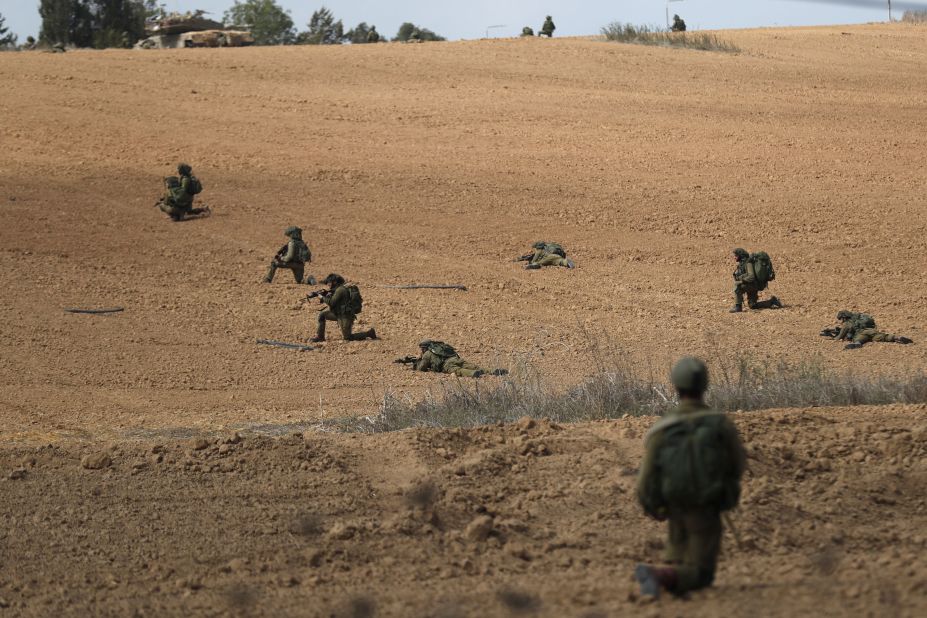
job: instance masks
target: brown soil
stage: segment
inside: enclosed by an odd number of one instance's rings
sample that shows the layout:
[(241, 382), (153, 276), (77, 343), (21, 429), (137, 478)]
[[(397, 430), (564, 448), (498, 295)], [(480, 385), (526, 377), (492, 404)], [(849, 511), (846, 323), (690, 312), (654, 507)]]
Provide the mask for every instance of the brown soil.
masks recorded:
[[(269, 424), (301, 427), (337, 416), (372, 413), (386, 388), (416, 396), (447, 377), (415, 374), (389, 362), (426, 337), (449, 340), (468, 360), (506, 366), (529, 353), (551, 383), (569, 386), (592, 368), (587, 335), (611, 337), (644, 367), (660, 372), (680, 353), (796, 360), (818, 357), (829, 366), (866, 372), (923, 370), (927, 363), (927, 291), (919, 284), (927, 242), (924, 196), (923, 31), (896, 25), (724, 33), (745, 50), (736, 55), (625, 46), (590, 40), (508, 40), (418, 45), (0, 54), (0, 406), (0, 455), (12, 477), (1, 484), (5, 522), (0, 597), (16, 614), (229, 612), (297, 614), (345, 609), (351, 595), (370, 595), (385, 613), (450, 614), (453, 604), (494, 614), (502, 587), (533, 594), (550, 615), (627, 611), (626, 574), (637, 559), (653, 556), (659, 528), (643, 521), (628, 492), (645, 420), (542, 431), (550, 456), (518, 455), (515, 428), (352, 437), (307, 433), (305, 440), (250, 437), (220, 453), (215, 445), (190, 453), (189, 439)], [(923, 611), (924, 488), (923, 408), (745, 415), (739, 419), (756, 457), (740, 525), (748, 547), (726, 556), (717, 589), (666, 611), (688, 615), (739, 612), (918, 613)], [(375, 325), (382, 341), (345, 344), (336, 335), (317, 351), (298, 353), (254, 345), (258, 337), (304, 342), (314, 327), (314, 311), (296, 304), (308, 288), (288, 283), (286, 270), (270, 287), (259, 280), (290, 224), (301, 225), (316, 257), (312, 273), (339, 272), (362, 286), (366, 307), (359, 326)], [(783, 311), (730, 315), (730, 249), (766, 249), (775, 257)], [(213, 217), (174, 225), (152, 206), (164, 175), (185, 159), (204, 183)], [(886, 330), (914, 337), (913, 346), (873, 345), (852, 353), (816, 335), (842, 307), (869, 311)], [(527, 272), (509, 261), (540, 237), (564, 243), (579, 268)], [(400, 489), (430, 477), (438, 491), (434, 513), (406, 512)], [(460, 537), (480, 506), (495, 518), (490, 539), (474, 546)], [(396, 290), (378, 286), (404, 283), (462, 283), (470, 291)], [(112, 446), (111, 466), (87, 471), (79, 460)], [(126, 307), (110, 317), (66, 314), (64, 307)], [(155, 439), (165, 448), (161, 464), (149, 452)]]

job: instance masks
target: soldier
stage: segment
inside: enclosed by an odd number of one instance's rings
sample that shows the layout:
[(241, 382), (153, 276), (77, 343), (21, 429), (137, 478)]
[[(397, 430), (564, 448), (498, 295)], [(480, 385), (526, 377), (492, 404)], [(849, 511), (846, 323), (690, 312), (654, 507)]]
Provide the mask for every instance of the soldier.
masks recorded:
[(441, 341), (425, 340), (418, 344), (422, 355), (418, 357), (407, 356), (394, 362), (409, 364), (417, 371), (446, 373), (461, 377), (471, 377), (478, 378), (484, 375), (489, 374), (500, 376), (509, 373), (504, 369), (488, 370), (463, 360), (452, 346)]
[(303, 283), (304, 265), (311, 261), (311, 252), (308, 246), (301, 237), (302, 229), (293, 225), (284, 230), (284, 235), (289, 237), (289, 241), (278, 250), (270, 265), (267, 273), (263, 281), (271, 284), (278, 268), (286, 268), (292, 271), (296, 283)]
[(529, 26), (527, 26), (523, 27), (520, 37), (533, 37), (535, 33), (533, 29)]
[[(733, 274), (735, 285), (734, 291), (735, 297), (735, 305), (729, 312), (734, 313), (743, 312), (743, 297), (747, 295), (748, 305), (751, 310), (756, 310), (772, 308), (781, 308), (782, 304), (776, 296), (772, 296), (768, 301), (758, 301), (758, 295), (776, 275), (772, 274), (768, 280), (762, 281), (757, 276), (755, 260), (747, 251), (741, 248), (736, 248), (733, 253), (737, 266)], [(764, 253), (762, 254), (768, 261), (768, 256)], [(771, 262), (769, 262), (769, 269), (772, 269)]]
[(708, 385), (707, 366), (696, 358), (684, 357), (671, 370), (671, 380), (678, 394), (680, 405), (654, 424), (645, 438), (645, 456), (639, 472), (637, 488), (638, 498), (646, 513), (659, 521), (668, 520), (667, 562), (676, 564), (661, 568), (640, 563), (634, 571), (643, 595), (658, 596), (661, 588), (677, 595), (712, 585), (722, 537), (721, 513), (737, 506), (740, 493), (740, 480), (745, 467), (745, 452), (735, 427), (728, 418), (705, 405), (703, 397)]
[(192, 167), (185, 163), (181, 163), (177, 166), (178, 176), (165, 177), (164, 181), (167, 192), (156, 205), (174, 221), (182, 221), (185, 217), (196, 216), (208, 216), (212, 213), (208, 207), (198, 208), (193, 208), (194, 196), (202, 192), (202, 185), (198, 179), (192, 175)]
[(673, 14), (673, 23), (671, 29), (672, 32), (686, 32), (686, 25), (684, 21), (678, 14)]
[(378, 43), (380, 39), (380, 35), (376, 30), (376, 26), (371, 26), (367, 36), (367, 43)]
[(552, 37), (554, 32), (556, 28), (551, 16), (547, 15), (538, 36), (543, 36)]
[(841, 341), (852, 341), (846, 345), (844, 349), (857, 349), (870, 342), (883, 342), (905, 344), (914, 343), (911, 339), (907, 337), (893, 335), (877, 330), (875, 320), (868, 314), (842, 310), (837, 313), (837, 319), (840, 325), (838, 329), (826, 329), (821, 332), (822, 336), (829, 336)]
[(328, 309), (319, 312), (318, 317), (317, 335), (310, 340), (314, 342), (325, 342), (326, 321), (338, 321), (344, 340), (353, 341), (368, 339), (378, 339), (374, 328), (361, 333), (352, 333), (354, 322), (358, 313), (362, 312), (363, 302), (359, 290), (356, 285), (346, 285), (343, 277), (334, 273), (329, 275), (321, 282), (330, 286), (330, 290), (310, 294), (308, 298), (319, 297), (324, 304), (328, 305)]
[(524, 268), (530, 270), (539, 269), (544, 266), (560, 266), (572, 269), (576, 266), (573, 261), (567, 258), (562, 246), (557, 243), (549, 243), (545, 241), (539, 241), (532, 244), (533, 251), (518, 258), (516, 261), (528, 261)]

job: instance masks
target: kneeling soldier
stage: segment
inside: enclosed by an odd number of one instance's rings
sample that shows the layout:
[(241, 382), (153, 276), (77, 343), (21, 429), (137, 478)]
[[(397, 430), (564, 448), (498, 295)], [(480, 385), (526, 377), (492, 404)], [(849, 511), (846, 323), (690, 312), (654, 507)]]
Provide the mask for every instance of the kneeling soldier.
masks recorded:
[(337, 274), (330, 274), (321, 282), (330, 286), (330, 290), (311, 293), (308, 298), (318, 297), (329, 307), (318, 314), (318, 324), (316, 336), (311, 339), (312, 342), (325, 342), (326, 321), (337, 321), (345, 340), (354, 341), (366, 339), (377, 339), (376, 331), (372, 328), (362, 333), (352, 333), (354, 322), (358, 313), (362, 312), (363, 302), (358, 287), (354, 285), (345, 285), (345, 279)]
[(421, 357), (407, 357), (395, 360), (395, 362), (409, 364), (417, 371), (430, 372), (438, 372), (452, 374), (459, 377), (471, 377), (478, 378), (486, 374), (498, 375), (504, 375), (508, 373), (505, 369), (488, 370), (463, 360), (452, 346), (441, 341), (425, 340), (419, 344), (421, 352)]
[(698, 359), (687, 357), (678, 361), (671, 371), (671, 380), (678, 393), (680, 404), (650, 428), (645, 441), (645, 457), (640, 469), (637, 488), (638, 499), (647, 514), (661, 521), (668, 520), (667, 561), (678, 565), (662, 568), (639, 564), (634, 572), (644, 595), (657, 596), (662, 588), (678, 595), (711, 585), (714, 579), (722, 535), (721, 513), (737, 506), (740, 493), (740, 482), (745, 466), (745, 452), (734, 425), (726, 416), (709, 408), (702, 400), (708, 385), (707, 367)]
[(284, 230), (284, 235), (289, 237), (289, 242), (281, 247), (276, 254), (263, 281), (271, 284), (278, 268), (286, 268), (292, 271), (296, 283), (302, 283), (305, 264), (311, 262), (311, 252), (308, 246), (301, 237), (302, 229), (293, 225)]

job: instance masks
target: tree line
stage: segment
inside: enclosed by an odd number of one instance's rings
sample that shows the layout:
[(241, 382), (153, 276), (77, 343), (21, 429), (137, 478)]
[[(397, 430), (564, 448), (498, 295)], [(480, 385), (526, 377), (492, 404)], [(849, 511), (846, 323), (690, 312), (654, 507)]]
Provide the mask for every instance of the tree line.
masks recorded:
[[(167, 11), (154, 0), (40, 0), (38, 9), (41, 18), (40, 43), (48, 45), (58, 44), (77, 47), (107, 48), (112, 47), (130, 47), (145, 37), (145, 21)], [(346, 31), (341, 20), (325, 7), (313, 12), (305, 30), (298, 31), (289, 13), (273, 0), (234, 0), (234, 4), (222, 15), (225, 27), (246, 29), (251, 32), (257, 45), (330, 44), (363, 44), (389, 40), (377, 33), (375, 27), (364, 22)], [(401, 25), (392, 41), (418, 40), (427, 41), (440, 41), (445, 39), (427, 28), (421, 28), (410, 22)], [(4, 24), (4, 17), (0, 13), (0, 49), (16, 48), (17, 38)]]

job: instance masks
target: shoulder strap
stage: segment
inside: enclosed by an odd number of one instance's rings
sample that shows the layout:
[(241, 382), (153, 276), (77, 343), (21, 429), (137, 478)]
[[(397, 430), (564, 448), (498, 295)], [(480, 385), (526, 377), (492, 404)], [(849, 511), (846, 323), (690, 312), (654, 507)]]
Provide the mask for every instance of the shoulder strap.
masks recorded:
[(712, 416), (724, 416), (723, 413), (713, 410), (704, 410), (704, 411), (682, 415), (676, 415), (669, 417), (663, 417), (650, 428), (645, 436), (645, 444), (656, 432), (664, 430), (679, 423)]

